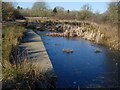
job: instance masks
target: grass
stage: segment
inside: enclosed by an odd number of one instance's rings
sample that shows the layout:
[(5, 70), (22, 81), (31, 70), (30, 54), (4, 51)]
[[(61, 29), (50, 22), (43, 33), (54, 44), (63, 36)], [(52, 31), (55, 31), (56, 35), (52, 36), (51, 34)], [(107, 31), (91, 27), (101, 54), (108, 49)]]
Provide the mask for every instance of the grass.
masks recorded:
[(4, 26), (3, 29), (3, 37), (2, 35), (3, 39), (3, 46), (2, 44), (3, 52), (3, 56), (2, 54), (3, 58), (3, 67), (5, 67), (5, 65), (7, 62), (8, 61), (9, 63), (10, 58), (10, 54), (13, 48), (15, 48), (20, 42), (24, 34), (25, 30), (25, 28), (21, 26), (11, 25), (13, 26)]
[(20, 90), (35, 90), (39, 88), (46, 88), (50, 87), (54, 88), (53, 83), (55, 80), (53, 81), (54, 78), (49, 75), (48, 75), (50, 71), (44, 72), (46, 73), (41, 73), (37, 71), (36, 72), (36, 68), (33, 63), (29, 62), (31, 61), (25, 58), (23, 58), (23, 61), (17, 68), (16, 64), (12, 63), (10, 63), (10, 56), (13, 50), (15, 50), (15, 49), (18, 45), (18, 43), (19, 45), (23, 36), (24, 36), (25, 28), (21, 26), (11, 25), (13, 26), (4, 26), (3, 29), (3, 47), (2, 45), (3, 49), (3, 59), (2, 66), (3, 64), (2, 72), (3, 70), (2, 74), (3, 72), (2, 83), (3, 89)]
[[(33, 65), (32, 67), (30, 62), (23, 62), (21, 66), (22, 67), (16, 68), (16, 66), (15, 65), (11, 66), (13, 67), (9, 69), (10, 68), (5, 68), (3, 71), (4, 76), (3, 81), (3, 88), (6, 89), (15, 89), (20, 90), (18, 89), (24, 88), (21, 90), (29, 90), (29, 88), (30, 88), (34, 85), (29, 86), (31, 85), (27, 84), (31, 82), (29, 81), (33, 81), (34, 82), (33, 78), (34, 72), (33, 73), (34, 69), (33, 71)], [(25, 68), (28, 67), (30, 68)], [(18, 85), (19, 84), (21, 85)]]
[(118, 46), (120, 43), (118, 43), (118, 37), (119, 39), (118, 34), (118, 30), (117, 26), (112, 26), (104, 24), (105, 25), (101, 24), (100, 27), (101, 27), (100, 31), (105, 34), (106, 38), (103, 38), (103, 41), (102, 39), (100, 43), (108, 47), (113, 50), (119, 50), (119, 47)]
[(13, 49), (16, 48), (16, 47), (20, 42), (24, 34), (25, 30), (25, 28), (21, 26), (11, 25), (7, 26), (3, 26), (3, 34), (2, 39), (3, 37), (3, 42), (2, 49), (3, 47), (2, 54), (3, 52), (2, 56), (3, 56), (2, 62), (3, 68), (2, 67), (3, 71), (3, 79), (11, 79), (15, 77), (16, 77), (16, 69), (14, 64), (13, 66), (10, 62), (10, 55)]

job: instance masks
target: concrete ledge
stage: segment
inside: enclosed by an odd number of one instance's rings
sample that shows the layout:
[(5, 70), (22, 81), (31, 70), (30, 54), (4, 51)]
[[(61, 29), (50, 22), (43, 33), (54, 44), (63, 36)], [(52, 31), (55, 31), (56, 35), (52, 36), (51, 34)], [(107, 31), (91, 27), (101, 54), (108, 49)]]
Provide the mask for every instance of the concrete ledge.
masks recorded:
[(53, 75), (54, 73), (53, 67), (50, 60), (46, 50), (42, 41), (41, 37), (35, 33), (35, 32), (31, 30), (27, 30), (27, 31), (23, 40), (23, 44), (22, 42), (20, 46), (25, 48), (26, 49), (28, 54), (27, 53), (27, 58), (32, 62), (35, 67), (36, 74), (39, 73), (37, 74), (42, 73), (48, 73), (49, 71), (50, 75)]

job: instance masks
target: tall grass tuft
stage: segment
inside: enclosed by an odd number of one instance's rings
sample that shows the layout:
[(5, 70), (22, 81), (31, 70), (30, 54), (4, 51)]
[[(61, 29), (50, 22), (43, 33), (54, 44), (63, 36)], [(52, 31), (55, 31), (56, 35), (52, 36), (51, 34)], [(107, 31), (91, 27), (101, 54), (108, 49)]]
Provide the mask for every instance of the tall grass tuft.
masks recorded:
[(10, 56), (11, 52), (20, 42), (24, 34), (25, 30), (25, 28), (21, 26), (14, 25), (10, 25), (8, 26), (3, 26), (3, 33), (2, 37), (3, 39), (2, 52), (3, 60), (2, 58), (3, 73), (3, 78), (6, 77), (10, 78), (13, 77), (14, 77), (14, 73), (16, 72), (14, 67), (16, 66), (12, 65), (11, 66), (10, 60)]

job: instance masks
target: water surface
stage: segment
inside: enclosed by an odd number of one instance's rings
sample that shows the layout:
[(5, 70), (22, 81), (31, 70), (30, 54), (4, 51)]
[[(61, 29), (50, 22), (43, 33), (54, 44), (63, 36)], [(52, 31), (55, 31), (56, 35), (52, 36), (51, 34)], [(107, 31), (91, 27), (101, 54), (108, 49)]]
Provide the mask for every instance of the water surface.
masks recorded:
[[(117, 87), (118, 83), (118, 76), (117, 65), (118, 67), (117, 59), (117, 55), (103, 46), (97, 45), (89, 41), (78, 38), (70, 38), (56, 37), (44, 36), (45, 32), (39, 32), (39, 34), (42, 38), (43, 42), (45, 46), (51, 61), (56, 75), (57, 75), (57, 82), (56, 84), (58, 88), (68, 88), (68, 87), (72, 88), (83, 87), (83, 88), (90, 87)], [(65, 48), (66, 48), (74, 50), (74, 52), (70, 54), (63, 53), (62, 49)], [(103, 51), (100, 53), (95, 53), (96, 48), (101, 48), (99, 49)]]

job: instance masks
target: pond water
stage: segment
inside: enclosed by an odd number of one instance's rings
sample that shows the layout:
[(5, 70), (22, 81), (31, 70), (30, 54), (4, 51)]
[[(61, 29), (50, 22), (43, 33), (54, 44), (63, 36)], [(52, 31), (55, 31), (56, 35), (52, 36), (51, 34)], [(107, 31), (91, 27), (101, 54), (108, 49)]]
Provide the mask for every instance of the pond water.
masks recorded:
[[(77, 88), (78, 86), (82, 88), (93, 87), (110, 87), (108, 88), (117, 87), (118, 85), (118, 65), (117, 61), (118, 61), (117, 53), (114, 53), (103, 46), (97, 45), (89, 41), (78, 38), (71, 38), (55, 37), (45, 36), (45, 33), (47, 32), (38, 32), (38, 33), (41, 37), (45, 46), (49, 56), (55, 72), (57, 79), (56, 86), (59, 88)], [(63, 52), (62, 50), (67, 48), (68, 49), (72, 49), (73, 51), (73, 53), (68, 54)], [(101, 48), (99, 49), (103, 52), (99, 53), (95, 53), (96, 48)]]

